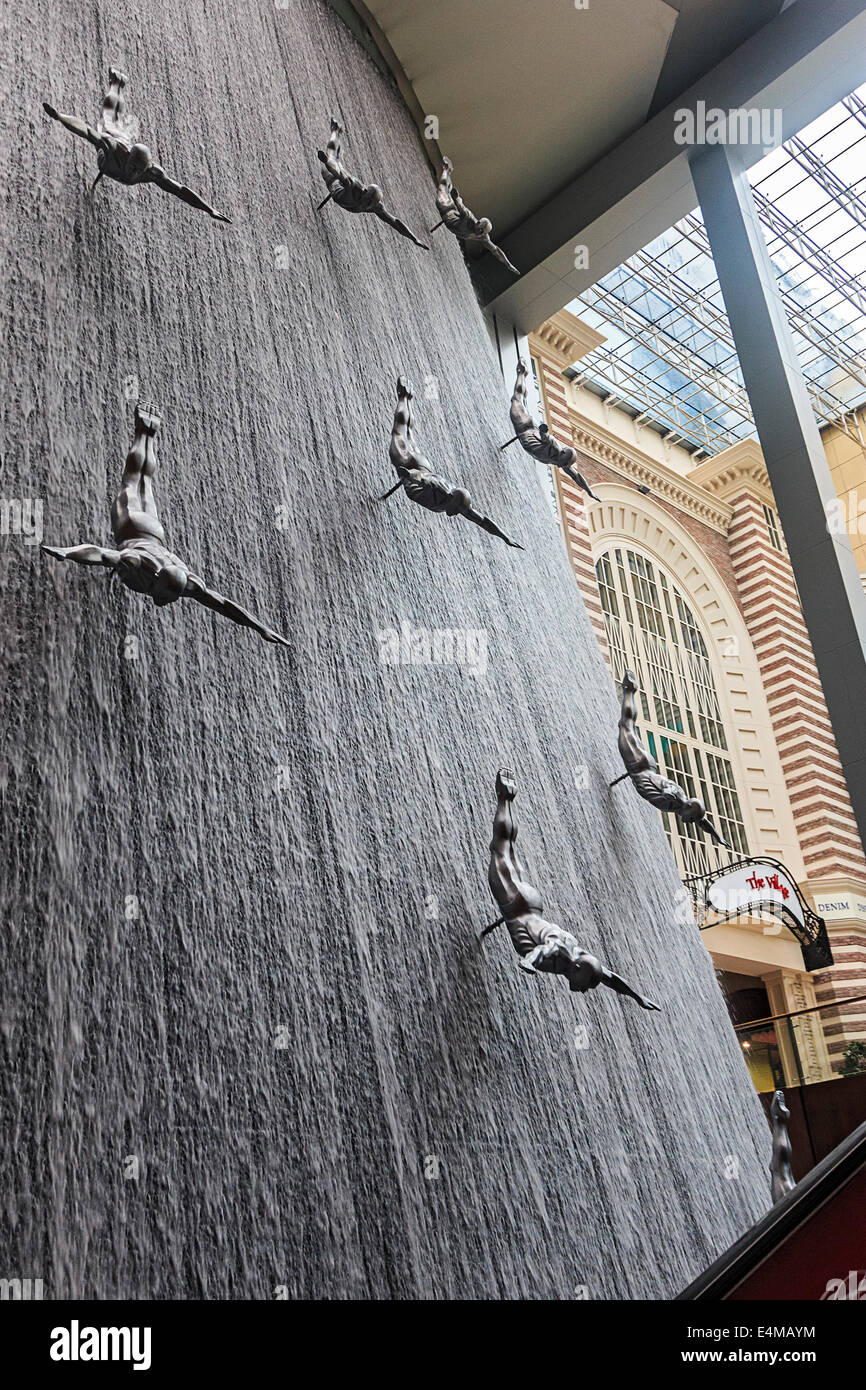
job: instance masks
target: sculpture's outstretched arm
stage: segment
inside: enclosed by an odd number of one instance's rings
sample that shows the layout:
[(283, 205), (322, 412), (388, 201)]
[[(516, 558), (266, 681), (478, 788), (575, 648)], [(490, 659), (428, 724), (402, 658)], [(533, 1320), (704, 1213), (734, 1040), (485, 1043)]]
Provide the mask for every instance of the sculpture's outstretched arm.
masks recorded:
[(186, 186), (180, 184), (167, 176), (164, 170), (158, 165), (153, 165), (146, 173), (141, 181), (153, 183), (162, 190), (177, 197), (192, 207), (205, 212), (214, 219), (226, 223), (232, 223), (230, 218), (220, 214), (198, 195)]
[(458, 513), (490, 534), (502, 539), (509, 547), (523, 550), (525, 548), (513, 541), (492, 521), (479, 513), (470, 506), (465, 506)]
[(641, 1008), (650, 1011), (661, 1011), (659, 1007), (636, 992), (617, 974), (607, 970), (603, 970), (600, 983), (612, 988), (615, 992), (635, 1000)]
[(489, 252), (509, 270), (516, 275), (520, 275), (521, 272), (511, 263), (504, 251), (493, 242), (488, 236), (483, 239)]
[(377, 499), (381, 501), (387, 500), (400, 488), (404, 486), (406, 479), (401, 476), (395, 484), (384, 494)]
[(420, 248), (425, 250), (429, 250), (428, 246), (417, 238), (407, 225), (384, 208), (378, 208), (375, 215), (392, 227), (403, 236), (409, 239)]
[(267, 641), (289, 646), (288, 640), (262, 623), (240, 605), (209, 589), (201, 578), (189, 574), (184, 592), (183, 597), (191, 598), (240, 625), (250, 627)]
[(76, 135), (89, 141), (92, 145), (99, 147), (102, 142), (100, 135), (85, 122), (75, 117), (60, 113), (48, 103), (43, 103), (43, 109), (50, 118), (59, 122), (66, 128)]
[(562, 471), (566, 473), (577, 485), (582, 490), (595, 501), (600, 502), (601, 500), (592, 490), (590, 486), (581, 473), (570, 466), (565, 466)]
[(731, 847), (714, 826), (709, 817), (706, 815), (698, 823), (699, 828), (708, 833), (714, 840), (727, 849), (731, 851)]
[(80, 545), (67, 548), (57, 548), (42, 544), (41, 549), (46, 553), (62, 561), (71, 560), (81, 565), (96, 566), (103, 566), (114, 569), (120, 560), (120, 552), (116, 550), (108, 550), (91, 543), (85, 543)]

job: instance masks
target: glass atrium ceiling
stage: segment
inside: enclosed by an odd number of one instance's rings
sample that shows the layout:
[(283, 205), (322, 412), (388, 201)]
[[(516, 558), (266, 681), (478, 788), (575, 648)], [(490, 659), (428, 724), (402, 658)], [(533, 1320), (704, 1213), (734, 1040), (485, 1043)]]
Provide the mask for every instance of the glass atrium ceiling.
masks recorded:
[[(582, 359), (566, 374), (703, 458), (756, 433), (702, 218), (694, 211), (571, 303), (570, 310), (607, 337), (605, 343)], [(769, 250), (819, 425), (844, 422), (844, 416), (866, 400), (866, 85), (755, 165), (750, 175)]]

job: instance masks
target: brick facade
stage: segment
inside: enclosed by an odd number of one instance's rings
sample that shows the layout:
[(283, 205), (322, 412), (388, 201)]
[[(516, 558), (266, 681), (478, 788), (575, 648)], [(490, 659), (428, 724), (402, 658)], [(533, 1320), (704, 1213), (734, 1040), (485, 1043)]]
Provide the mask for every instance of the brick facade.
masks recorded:
[[(680, 476), (656, 459), (617, 439), (615, 418), (607, 430), (576, 409), (563, 373), (587, 347), (582, 336), (592, 331), (564, 311), (530, 339), (547, 423), (555, 436), (576, 446), (579, 468), (604, 499), (604, 484), (643, 483), (652, 488), (652, 501), (686, 531), (741, 614), (753, 651), (745, 655), (759, 670), (805, 872), (802, 886), (808, 897), (854, 895), (866, 902), (866, 863), (787, 553), (774, 547), (763, 507), (774, 504), (758, 444), (746, 440)], [(822, 1016), (830, 1060), (837, 1064), (851, 1039), (866, 1036), (866, 1006), (845, 1002), (866, 993), (866, 921), (827, 922), (837, 965), (812, 977), (817, 1003), (840, 1005)], [(595, 514), (589, 528), (586, 498), (567, 476), (553, 469), (568, 553), (588, 612), (606, 660), (611, 662), (594, 565), (599, 529)], [(772, 847), (756, 847), (755, 853), (772, 853)]]

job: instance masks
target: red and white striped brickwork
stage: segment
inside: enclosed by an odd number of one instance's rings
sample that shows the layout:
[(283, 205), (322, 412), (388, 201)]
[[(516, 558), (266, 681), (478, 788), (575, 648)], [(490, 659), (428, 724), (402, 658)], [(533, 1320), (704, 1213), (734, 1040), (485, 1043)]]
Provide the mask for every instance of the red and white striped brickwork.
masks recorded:
[[(772, 545), (762, 503), (773, 501), (758, 445), (746, 440), (723, 455), (707, 461), (688, 476), (691, 483), (706, 486), (708, 498), (723, 500), (732, 511), (725, 555), (707, 556), (729, 588), (735, 589), (761, 675), (808, 879), (806, 887), (819, 897), (842, 889), (866, 902), (866, 864), (788, 556)], [(817, 1003), (839, 1002), (838, 1022), (824, 1015), (824, 1031), (833, 1061), (837, 1065), (850, 1039), (866, 1036), (866, 1005), (844, 1003), (866, 992), (866, 925), (828, 922), (837, 965), (815, 976)], [(548, 427), (561, 441), (574, 443), (577, 419), (572, 417), (563, 371), (588, 347), (583, 336), (590, 331), (571, 315), (562, 312), (531, 337)], [(609, 653), (583, 494), (559, 469), (554, 471), (568, 554), (598, 641), (608, 663)], [(617, 477), (605, 467), (594, 465), (589, 480)], [(695, 518), (682, 512), (683, 524), (695, 534)], [(725, 536), (712, 534), (718, 549), (725, 550)]]
[[(828, 896), (852, 896), (827, 890), (830, 884), (848, 884), (866, 900), (866, 860), (848, 794), (789, 559), (772, 546), (761, 500), (749, 489), (726, 498), (734, 512), (729, 533), (730, 554), (739, 586), (744, 615), (761, 672), (811, 891)], [(815, 976), (817, 1003), (839, 1002), (839, 1023), (825, 1017), (824, 1030), (832, 1062), (837, 1063), (851, 1038), (866, 1035), (866, 1003), (851, 1005), (843, 1002), (866, 993), (866, 928), (835, 926), (829, 924), (835, 967)]]

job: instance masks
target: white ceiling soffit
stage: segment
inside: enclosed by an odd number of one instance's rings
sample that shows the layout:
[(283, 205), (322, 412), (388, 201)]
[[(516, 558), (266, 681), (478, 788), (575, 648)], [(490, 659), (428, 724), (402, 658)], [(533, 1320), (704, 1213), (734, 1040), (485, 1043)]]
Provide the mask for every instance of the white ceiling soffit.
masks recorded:
[(455, 181), (476, 214), (490, 217), (501, 237), (578, 173), (588, 167), (646, 120), (678, 11), (662, 0), (592, 0), (586, 9), (576, 7), (573, 0), (445, 0), (422, 4), (415, 0), (366, 0), (365, 10), (384, 33), (425, 114), (439, 117), (439, 149), (453, 160)]

